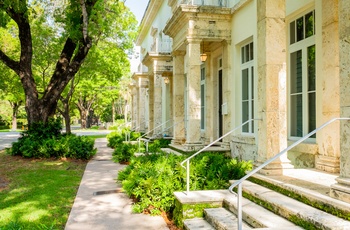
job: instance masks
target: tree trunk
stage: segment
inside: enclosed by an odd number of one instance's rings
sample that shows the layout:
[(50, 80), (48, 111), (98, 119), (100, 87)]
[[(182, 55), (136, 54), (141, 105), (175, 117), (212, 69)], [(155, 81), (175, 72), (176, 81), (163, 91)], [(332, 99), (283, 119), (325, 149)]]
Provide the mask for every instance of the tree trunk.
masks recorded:
[(15, 131), (17, 130), (17, 117), (19, 108), (21, 104), (21, 102), (16, 103), (18, 102), (11, 103), (10, 101), (10, 103), (12, 107), (12, 129), (10, 130)]
[(81, 129), (86, 129), (87, 127), (87, 123), (89, 111), (84, 109), (82, 110), (78, 110), (80, 111), (81, 125)]
[(66, 113), (67, 116), (64, 116), (65, 120), (66, 133), (69, 134), (71, 134), (71, 127), (70, 122), (71, 124), (71, 119), (69, 115), (69, 111), (67, 115)]
[[(58, 101), (64, 89), (77, 72), (88, 53), (92, 45), (92, 41), (88, 34), (88, 20), (93, 8), (97, 1), (81, 1), (82, 11), (84, 19), (82, 26), (82, 33), (83, 37), (79, 41), (75, 41), (71, 38), (67, 38), (64, 45), (52, 76), (40, 99), (37, 88), (32, 72), (32, 66), (33, 52), (31, 31), (27, 1), (15, 1), (15, 3), (8, 1), (8, 7), (4, 8), (6, 14), (14, 20), (18, 27), (18, 34), (20, 45), (20, 56), (19, 61), (14, 60), (0, 49), (0, 59), (5, 65), (13, 70), (19, 76), (24, 90), (26, 102), (25, 103), (25, 109), (27, 114), (28, 124), (30, 127), (33, 123), (40, 122), (47, 122), (50, 116), (54, 115), (56, 111)], [(1, 7), (4, 4), (2, 0)]]

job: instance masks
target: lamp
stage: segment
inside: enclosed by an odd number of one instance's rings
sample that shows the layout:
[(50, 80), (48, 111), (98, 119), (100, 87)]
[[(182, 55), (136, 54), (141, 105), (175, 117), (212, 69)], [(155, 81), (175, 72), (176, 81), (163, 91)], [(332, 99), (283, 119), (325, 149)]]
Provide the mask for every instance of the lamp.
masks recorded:
[(164, 78), (164, 83), (167, 84), (169, 84), (169, 78), (167, 77)]
[(200, 60), (203, 62), (205, 62), (207, 59), (207, 54), (206, 53), (202, 53), (200, 56)]
[(204, 53), (204, 43), (202, 43), (202, 53), (200, 55), (200, 59), (203, 63), (204, 62), (207, 60), (207, 55), (208, 54)]

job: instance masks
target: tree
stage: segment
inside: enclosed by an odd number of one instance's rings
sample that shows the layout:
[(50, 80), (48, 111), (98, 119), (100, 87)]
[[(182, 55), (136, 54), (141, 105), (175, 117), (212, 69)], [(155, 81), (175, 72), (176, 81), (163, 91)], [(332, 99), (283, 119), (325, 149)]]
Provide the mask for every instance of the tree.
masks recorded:
[[(91, 124), (89, 123), (88, 118), (92, 111), (98, 111), (98, 107), (104, 107), (108, 104), (112, 103), (113, 97), (117, 90), (116, 90), (118, 82), (122, 75), (126, 73), (129, 66), (129, 63), (126, 57), (126, 53), (122, 51), (116, 46), (108, 42), (100, 42), (93, 50), (91, 54), (88, 58), (79, 72), (80, 77), (80, 84), (76, 87), (75, 103), (80, 113), (82, 128), (89, 128)], [(113, 61), (118, 59), (118, 62)]]
[[(0, 98), (9, 102), (12, 110), (11, 116), (12, 118), (12, 130), (17, 130), (17, 117), (19, 110), (20, 106), (24, 105), (24, 94), (22, 86), (20, 80), (16, 76), (16, 75), (12, 70), (8, 68), (2, 63), (0, 63), (0, 69), (2, 70), (0, 73)], [(9, 32), (0, 28), (0, 44), (5, 48), (7, 52), (13, 55), (19, 54), (18, 53), (19, 46), (18, 42), (12, 39), (12, 34)], [(8, 27), (14, 30), (14, 24), (9, 23)]]
[[(36, 122), (47, 122), (49, 117), (55, 114), (58, 101), (63, 91), (68, 84), (78, 71), (89, 52), (93, 44), (100, 39), (109, 38), (114, 40), (122, 45), (124, 40), (129, 34), (129, 30), (119, 31), (113, 36), (110, 34), (122, 26), (117, 25), (123, 18), (124, 14), (130, 14), (125, 8), (123, 4), (113, 0), (70, 0), (66, 1), (50, 0), (0, 0), (0, 26), (5, 27), (12, 22), (16, 23), (18, 30), (18, 34), (13, 34), (19, 42), (19, 55), (13, 55), (9, 53), (2, 46), (0, 50), (0, 59), (5, 65), (16, 73), (20, 80), (25, 96), (25, 107), (27, 115), (28, 123), (30, 125)], [(34, 49), (33, 44), (32, 27), (34, 20), (41, 25), (53, 28), (51, 33), (57, 40), (61, 46), (61, 50), (53, 69), (49, 79), (44, 79), (42, 83), (42, 93), (38, 85), (38, 78), (33, 70), (33, 56), (40, 56), (39, 49)], [(45, 77), (47, 72), (44, 65), (40, 64), (41, 69), (45, 70)], [(37, 17), (41, 19), (36, 21)]]

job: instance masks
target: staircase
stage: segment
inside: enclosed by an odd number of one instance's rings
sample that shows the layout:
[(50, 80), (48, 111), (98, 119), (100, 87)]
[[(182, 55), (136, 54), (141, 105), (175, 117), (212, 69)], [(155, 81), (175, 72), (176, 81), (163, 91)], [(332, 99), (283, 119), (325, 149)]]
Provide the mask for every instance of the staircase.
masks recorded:
[[(266, 176), (259, 174), (253, 175), (250, 181), (243, 182), (243, 191), (244, 197), (242, 202), (243, 212), (243, 229), (273, 229), (277, 230), (288, 229), (350, 229), (350, 204), (335, 199), (328, 196), (330, 185), (335, 183), (336, 175), (323, 172), (312, 169), (289, 169), (285, 171), (283, 176)], [(237, 197), (226, 190), (218, 190), (214, 191), (191, 191), (188, 195), (183, 192), (176, 192), (177, 204), (176, 211), (180, 218), (176, 221), (181, 221), (180, 225), (185, 229), (191, 230), (222, 229), (237, 229), (237, 220), (236, 216), (237, 208)]]

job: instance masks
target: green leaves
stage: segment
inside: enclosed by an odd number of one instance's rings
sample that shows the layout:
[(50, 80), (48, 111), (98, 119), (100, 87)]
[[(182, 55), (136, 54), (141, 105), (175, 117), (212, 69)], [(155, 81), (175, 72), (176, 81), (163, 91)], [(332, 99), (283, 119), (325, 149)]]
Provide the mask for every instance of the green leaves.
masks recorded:
[[(136, 199), (137, 201), (133, 208), (134, 212), (148, 212), (152, 214), (158, 214), (162, 211), (170, 212), (174, 209), (175, 203), (174, 191), (181, 191), (185, 190), (186, 180), (186, 171), (180, 166), (180, 162), (184, 160), (187, 156), (177, 156), (162, 152), (160, 153), (137, 157), (131, 159), (131, 163), (122, 171), (118, 175), (118, 180), (122, 182), (123, 188), (128, 195)], [(245, 171), (251, 169), (252, 166), (250, 162), (238, 162), (237, 160), (226, 157), (219, 153), (204, 153), (191, 160), (191, 171), (190, 176), (191, 180), (190, 185), (192, 190), (227, 189), (229, 185), (228, 181), (231, 179), (237, 179), (244, 175)]]

